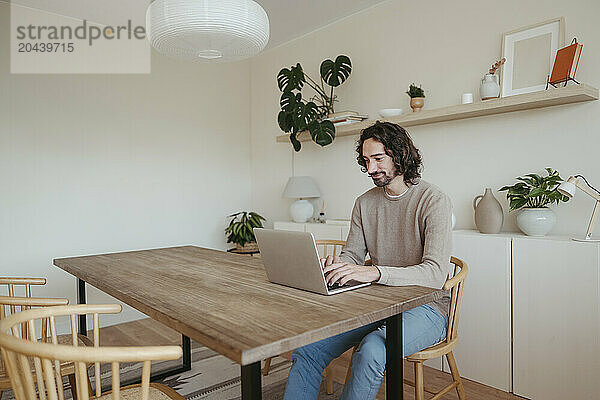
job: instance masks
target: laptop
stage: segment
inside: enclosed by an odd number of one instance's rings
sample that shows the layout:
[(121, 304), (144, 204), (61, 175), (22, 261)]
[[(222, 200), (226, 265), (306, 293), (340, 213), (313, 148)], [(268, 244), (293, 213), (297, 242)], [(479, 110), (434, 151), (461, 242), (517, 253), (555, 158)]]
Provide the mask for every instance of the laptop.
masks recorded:
[(370, 285), (371, 284), (352, 281), (342, 286), (337, 284), (328, 287), (321, 265), (318, 250), (312, 233), (258, 228), (253, 228), (254, 232), (269, 281), (278, 284), (326, 295), (332, 295)]

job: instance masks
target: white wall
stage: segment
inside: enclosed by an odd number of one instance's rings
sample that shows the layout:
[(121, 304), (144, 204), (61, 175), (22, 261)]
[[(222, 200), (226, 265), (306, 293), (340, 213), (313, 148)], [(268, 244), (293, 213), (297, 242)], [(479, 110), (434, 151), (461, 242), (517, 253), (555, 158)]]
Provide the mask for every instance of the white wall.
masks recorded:
[[(600, 13), (600, 4), (597, 0), (561, 1), (556, 0), (539, 2), (514, 0), (493, 4), (472, 0), (448, 2), (413, 2), (392, 0), (376, 6), (262, 54), (251, 61), (252, 147), (252, 207), (264, 213), (270, 220), (289, 220), (288, 209), (291, 200), (280, 198), (284, 186), (293, 169), (296, 175), (309, 175), (315, 178), (327, 203), (327, 213), (329, 218), (349, 218), (355, 197), (372, 186), (370, 179), (361, 173), (355, 159), (354, 147), (357, 136), (336, 139), (332, 145), (324, 148), (305, 141), (300, 153), (294, 154), (290, 144), (276, 143), (274, 137), (280, 134), (276, 121), (280, 93), (276, 85), (276, 76), (279, 70), (299, 62), (311, 77), (318, 78), (318, 67), (322, 60), (344, 54), (352, 58), (353, 74), (336, 92), (341, 100), (336, 109), (366, 112), (375, 119), (378, 109), (399, 107), (410, 110), (405, 92), (410, 83), (422, 84), (426, 92), (426, 109), (459, 104), (461, 92), (473, 92), (477, 97), (480, 79), (494, 61), (501, 57), (501, 33), (559, 16), (566, 18), (566, 41), (576, 36), (584, 48), (577, 76), (579, 81), (598, 87), (600, 64), (600, 27), (596, 18)], [(487, 187), (497, 189), (504, 185), (515, 183), (514, 178), (529, 172), (542, 172), (545, 166), (557, 168), (565, 180), (570, 174), (582, 173), (600, 188), (600, 168), (596, 162), (600, 141), (600, 101), (413, 127), (408, 130), (425, 158), (423, 178), (441, 187), (453, 200), (458, 228), (474, 228), (472, 200)], [(593, 200), (580, 191), (573, 201), (556, 207), (558, 222), (552, 234), (584, 234), (593, 206)], [(505, 219), (504, 231), (516, 231), (515, 215), (511, 213)], [(495, 191), (496, 196), (508, 211), (505, 195)], [(309, 97), (310, 89), (304, 89), (303, 94)]]
[[(250, 203), (249, 62), (214, 65), (200, 65), (170, 60), (156, 53), (152, 53), (152, 74), (143, 75), (11, 75), (9, 65), (9, 5), (0, 2), (0, 160), (0, 275), (48, 277), (48, 289), (38, 290), (38, 294), (67, 297), (75, 301), (75, 279), (52, 265), (53, 258), (133, 249), (192, 244), (221, 249), (227, 248), (223, 231), (228, 213), (248, 208)], [(90, 290), (89, 302), (107, 302), (109, 297)], [(137, 316), (135, 312), (125, 310), (125, 319)]]

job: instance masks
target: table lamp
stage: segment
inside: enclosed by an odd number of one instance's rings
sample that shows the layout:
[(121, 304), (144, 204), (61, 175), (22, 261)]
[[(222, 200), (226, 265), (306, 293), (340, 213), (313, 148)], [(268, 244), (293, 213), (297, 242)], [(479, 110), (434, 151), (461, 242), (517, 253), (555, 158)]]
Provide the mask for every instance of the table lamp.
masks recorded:
[(314, 208), (313, 206), (306, 198), (316, 198), (320, 197), (320, 192), (312, 178), (308, 176), (297, 176), (293, 177), (290, 177), (283, 192), (283, 197), (288, 198), (296, 198), (297, 200), (290, 205), (290, 212), (293, 222), (303, 223), (313, 216)]
[[(577, 175), (573, 176), (570, 176), (567, 181), (562, 182), (557, 189), (560, 193), (570, 198), (574, 197), (577, 187), (589, 195), (596, 200), (592, 215), (588, 225), (588, 227), (585, 238), (571, 238), (576, 241), (600, 242), (600, 239), (592, 239), (592, 233), (598, 212), (600, 201), (600, 192), (592, 186), (589, 183), (583, 175)], [(582, 178), (587, 186), (583, 185), (578, 178)]]

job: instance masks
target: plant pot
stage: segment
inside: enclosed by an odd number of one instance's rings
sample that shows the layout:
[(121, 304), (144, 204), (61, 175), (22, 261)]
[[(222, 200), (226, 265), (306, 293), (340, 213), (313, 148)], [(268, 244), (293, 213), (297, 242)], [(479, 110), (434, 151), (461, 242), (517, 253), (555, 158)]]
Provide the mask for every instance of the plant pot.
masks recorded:
[(259, 250), (256, 242), (248, 242), (243, 246), (242, 246), (238, 243), (236, 243), (236, 250), (242, 252), (254, 252)]
[(541, 237), (547, 235), (553, 228), (556, 222), (556, 217), (553, 211), (548, 208), (525, 208), (520, 210), (517, 216), (517, 224), (520, 230), (527, 235)]
[(410, 107), (412, 108), (413, 112), (420, 112), (424, 105), (424, 98), (422, 97), (415, 97), (410, 99)]

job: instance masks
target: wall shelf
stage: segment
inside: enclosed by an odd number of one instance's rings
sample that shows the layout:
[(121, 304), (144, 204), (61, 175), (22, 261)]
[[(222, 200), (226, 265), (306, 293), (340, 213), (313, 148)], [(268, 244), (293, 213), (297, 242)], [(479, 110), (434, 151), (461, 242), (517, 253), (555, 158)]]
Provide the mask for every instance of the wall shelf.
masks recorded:
[[(587, 85), (581, 84), (555, 88), (543, 91), (529, 93), (468, 104), (464, 104), (422, 111), (417, 113), (409, 112), (399, 116), (387, 119), (378, 119), (397, 123), (404, 127), (408, 127), (477, 117), (553, 106), (558, 105), (598, 100), (599, 96), (598, 89)], [(352, 124), (336, 127), (336, 138), (347, 136), (358, 135), (361, 130), (373, 124), (375, 120), (370, 119)], [(289, 142), (289, 134), (277, 135), (276, 142)], [(298, 135), (299, 141), (310, 141), (310, 135), (305, 131)]]

